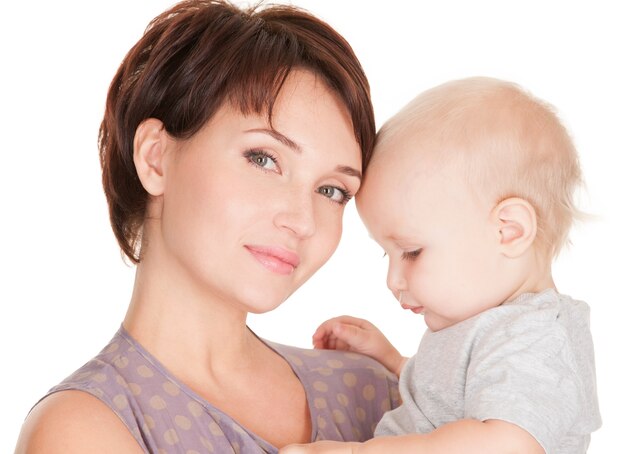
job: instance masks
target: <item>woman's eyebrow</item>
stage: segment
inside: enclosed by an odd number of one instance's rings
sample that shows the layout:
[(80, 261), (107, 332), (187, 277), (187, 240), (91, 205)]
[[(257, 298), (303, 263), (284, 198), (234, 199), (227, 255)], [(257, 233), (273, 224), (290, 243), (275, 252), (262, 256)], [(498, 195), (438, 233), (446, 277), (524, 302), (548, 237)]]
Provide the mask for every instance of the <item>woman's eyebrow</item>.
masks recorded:
[[(262, 128), (254, 128), (243, 131), (247, 133), (252, 132), (257, 133), (261, 133), (269, 135), (276, 140), (298, 153), (302, 153), (302, 147), (294, 141), (278, 131), (274, 129)], [(341, 173), (358, 178), (361, 182), (362, 176), (361, 172), (356, 169), (349, 166), (344, 166), (338, 165), (335, 170)]]
[(291, 149), (301, 154), (302, 150), (299, 144), (289, 138), (283, 134), (273, 129), (261, 128), (252, 128), (254, 129), (249, 129), (244, 132), (252, 132), (263, 133), (269, 135), (276, 140), (280, 142)]
[(362, 176), (361, 172), (351, 167), (347, 166), (336, 166), (336, 171), (343, 173), (347, 175), (356, 177), (357, 178), (358, 178), (360, 182), (362, 180)]

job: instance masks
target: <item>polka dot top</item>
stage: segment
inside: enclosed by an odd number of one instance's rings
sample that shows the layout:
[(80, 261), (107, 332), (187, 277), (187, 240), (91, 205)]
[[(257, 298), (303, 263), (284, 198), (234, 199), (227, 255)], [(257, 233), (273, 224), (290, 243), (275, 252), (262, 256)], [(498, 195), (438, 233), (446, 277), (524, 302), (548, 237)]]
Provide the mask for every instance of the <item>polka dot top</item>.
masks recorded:
[[(114, 411), (128, 428), (144, 451), (150, 453), (277, 453), (278, 449), (245, 428), (176, 379), (163, 365), (137, 342), (121, 327), (108, 345), (94, 358), (58, 385), (51, 389), (47, 395), (64, 390), (81, 390), (96, 396)], [(399, 400), (396, 377), (374, 360), (357, 354), (327, 350), (309, 350), (263, 341), (288, 362), (304, 387), (311, 416), (312, 428), (311, 440), (363, 441), (372, 437), (374, 429), (384, 412), (398, 406)]]

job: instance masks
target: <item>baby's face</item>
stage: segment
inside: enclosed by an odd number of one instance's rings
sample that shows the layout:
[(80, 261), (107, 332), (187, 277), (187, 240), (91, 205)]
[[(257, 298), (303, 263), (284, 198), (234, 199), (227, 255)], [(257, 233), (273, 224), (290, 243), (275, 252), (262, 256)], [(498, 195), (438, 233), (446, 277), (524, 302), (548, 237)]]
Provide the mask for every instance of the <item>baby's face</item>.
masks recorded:
[(389, 259), (387, 284), (398, 300), (402, 292), (402, 307), (424, 315), (427, 326), (434, 331), (450, 326), (499, 304), (509, 295), (511, 282), (505, 258), (498, 249), (499, 241), (498, 229), (492, 218), (492, 203), (478, 196), (466, 184), (460, 164), (438, 163), (433, 152), (419, 149), (414, 140), (404, 140), (400, 137), (382, 145), (385, 149), (377, 149), (361, 189), (357, 196), (357, 208), (370, 234), (384, 249)]

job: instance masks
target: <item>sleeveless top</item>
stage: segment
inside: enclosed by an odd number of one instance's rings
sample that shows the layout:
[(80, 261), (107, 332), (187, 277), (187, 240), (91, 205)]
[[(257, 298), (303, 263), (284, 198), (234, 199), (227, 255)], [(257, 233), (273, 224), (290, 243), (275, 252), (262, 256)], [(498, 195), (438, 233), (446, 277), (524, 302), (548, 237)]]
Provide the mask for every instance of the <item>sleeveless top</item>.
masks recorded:
[[(277, 453), (278, 449), (251, 432), (182, 383), (121, 327), (107, 346), (93, 359), (48, 392), (45, 397), (53, 393), (66, 390), (79, 390), (94, 395), (107, 405), (124, 423), (146, 453)], [(311, 440), (362, 441), (372, 438), (375, 427), (385, 411), (395, 408), (400, 404), (396, 377), (373, 359), (353, 353), (325, 350), (301, 349), (261, 340), (286, 360), (304, 387), (311, 417), (312, 429)]]

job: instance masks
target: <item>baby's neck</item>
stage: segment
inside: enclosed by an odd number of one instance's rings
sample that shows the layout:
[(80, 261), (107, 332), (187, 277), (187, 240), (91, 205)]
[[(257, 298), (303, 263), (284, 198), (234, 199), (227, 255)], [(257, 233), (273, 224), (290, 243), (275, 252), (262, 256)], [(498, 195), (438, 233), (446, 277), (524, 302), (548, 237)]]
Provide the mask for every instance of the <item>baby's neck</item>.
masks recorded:
[(556, 289), (551, 270), (551, 259), (542, 259), (536, 256), (530, 260), (525, 268), (525, 273), (521, 278), (517, 287), (505, 301), (511, 301), (523, 294), (528, 293), (539, 293), (548, 289)]

